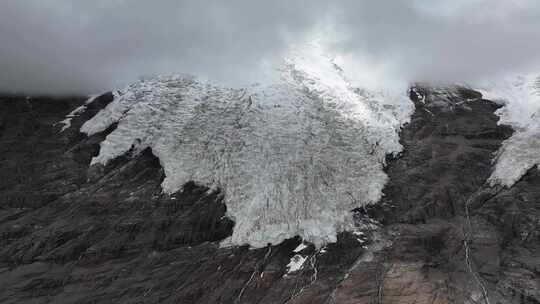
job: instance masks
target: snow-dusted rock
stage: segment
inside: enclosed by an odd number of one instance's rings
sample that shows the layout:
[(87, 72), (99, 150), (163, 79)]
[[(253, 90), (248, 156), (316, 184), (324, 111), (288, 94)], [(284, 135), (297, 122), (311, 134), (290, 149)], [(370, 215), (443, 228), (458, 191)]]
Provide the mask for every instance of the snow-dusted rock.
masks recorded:
[(289, 274), (297, 271), (301, 269), (302, 269), (303, 266), (307, 259), (307, 256), (303, 256), (298, 254), (296, 255), (294, 255), (290, 260), (289, 264), (287, 264), (287, 274)]
[(92, 103), (98, 96), (96, 95), (92, 95), (94, 96), (91, 96), (86, 100), (84, 104), (78, 107), (66, 115), (65, 119), (62, 119), (64, 120), (58, 122), (58, 123), (63, 125), (60, 131), (61, 132), (63, 132), (71, 127), (71, 122), (73, 118), (78, 116), (86, 110), (88, 104)]

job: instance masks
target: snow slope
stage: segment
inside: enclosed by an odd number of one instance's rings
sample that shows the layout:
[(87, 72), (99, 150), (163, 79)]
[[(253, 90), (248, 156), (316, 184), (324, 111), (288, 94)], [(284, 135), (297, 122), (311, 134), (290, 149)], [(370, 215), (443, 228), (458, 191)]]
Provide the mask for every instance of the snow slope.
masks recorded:
[(485, 99), (501, 102), (504, 106), (496, 112), (501, 118), (499, 123), (510, 125), (516, 131), (513, 135), (503, 143), (503, 145), (498, 152), (494, 171), (489, 179), (490, 185), (500, 184), (509, 187), (519, 180), (527, 171), (536, 165), (540, 164), (540, 79), (539, 75), (533, 74), (527, 74), (508, 78), (485, 85), (481, 91)]
[(149, 147), (159, 159), (166, 176), (162, 184), (164, 192), (171, 193), (180, 190), (185, 183), (191, 180), (212, 187), (219, 187), (224, 191), (228, 215), (236, 222), (233, 234), (224, 244), (238, 245), (249, 244), (254, 247), (262, 247), (298, 235), (319, 247), (326, 243), (335, 241), (338, 232), (352, 228), (353, 222), (350, 210), (380, 200), (387, 177), (383, 170), (385, 154), (401, 152), (398, 131), (413, 111), (413, 106), (407, 98), (406, 92), (396, 95), (352, 87), (336, 64), (317, 50), (295, 53), (282, 68), (282, 82), (274, 85), (255, 85), (240, 89), (221, 87), (185, 75), (165, 76), (142, 80), (132, 84), (118, 94), (114, 101), (81, 127), (81, 131), (89, 135), (103, 131), (117, 121), (117, 127), (101, 144), (100, 154), (92, 160), (92, 164), (104, 164), (131, 149), (139, 151)]

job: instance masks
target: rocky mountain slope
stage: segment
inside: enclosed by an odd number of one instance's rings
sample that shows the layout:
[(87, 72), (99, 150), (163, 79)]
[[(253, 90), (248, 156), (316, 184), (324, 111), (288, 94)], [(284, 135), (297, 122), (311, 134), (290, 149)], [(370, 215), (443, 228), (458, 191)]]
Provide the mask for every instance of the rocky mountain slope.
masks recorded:
[(220, 247), (219, 242), (233, 234), (234, 221), (226, 217), (227, 207), (219, 188), (209, 189), (189, 181), (180, 192), (163, 194), (161, 187), (165, 174), (159, 161), (148, 148), (140, 153), (133, 150), (101, 166), (87, 166), (99, 152), (99, 143), (116, 128), (115, 124), (90, 136), (78, 133), (81, 126), (112, 101), (112, 94), (101, 95), (79, 115), (72, 118), (70, 127), (60, 133), (62, 125), (54, 125), (85, 100), (74, 98), (61, 99), (2, 97), (0, 104), (0, 285), (0, 303), (540, 303), (540, 172), (531, 170), (511, 188), (491, 187), (487, 181), (493, 169), (492, 160), (501, 143), (513, 133), (511, 129), (497, 124), (498, 118), (494, 113), (499, 106), (473, 91), (461, 89), (453, 93), (419, 87), (410, 96), (417, 108), (399, 136), (404, 149), (400, 156), (388, 157), (385, 171), (389, 177), (381, 203), (352, 210), (357, 231), (338, 233), (337, 242), (318, 248), (293, 237), (279, 244), (251, 250), (246, 246)]

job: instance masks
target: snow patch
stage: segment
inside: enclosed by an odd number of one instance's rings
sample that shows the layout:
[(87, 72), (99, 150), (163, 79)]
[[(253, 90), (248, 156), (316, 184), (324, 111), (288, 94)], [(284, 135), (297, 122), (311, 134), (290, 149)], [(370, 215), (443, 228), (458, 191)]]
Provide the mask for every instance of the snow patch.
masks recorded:
[(412, 87), (411, 90), (416, 96), (419, 101), (423, 104), (427, 103), (426, 102), (425, 97), (426, 99), (425, 95), (418, 91), (419, 90), (415, 87)]
[(293, 251), (293, 252), (297, 253), (302, 251), (303, 250), (308, 247), (308, 246), (303, 243), (299, 244)]
[(287, 265), (287, 274), (289, 274), (297, 271), (301, 269), (303, 269), (302, 268), (304, 264), (307, 259), (307, 256), (303, 256), (298, 254), (292, 257)]

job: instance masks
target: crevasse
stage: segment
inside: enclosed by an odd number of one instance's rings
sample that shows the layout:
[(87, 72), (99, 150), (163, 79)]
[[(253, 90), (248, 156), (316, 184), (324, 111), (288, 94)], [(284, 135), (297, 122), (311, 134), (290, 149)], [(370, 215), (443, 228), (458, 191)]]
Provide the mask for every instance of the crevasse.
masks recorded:
[(99, 155), (92, 159), (92, 164), (104, 164), (131, 149), (139, 152), (148, 147), (159, 160), (166, 174), (161, 188), (168, 193), (179, 191), (186, 182), (191, 181), (221, 189), (224, 193), (228, 216), (235, 221), (234, 233), (222, 244), (239, 245), (248, 244), (254, 247), (262, 247), (297, 235), (319, 247), (329, 242), (334, 242), (338, 232), (353, 228), (351, 209), (379, 201), (387, 178), (383, 170), (385, 154), (401, 152), (398, 133), (412, 112), (413, 106), (408, 100), (405, 92), (395, 95), (379, 91), (370, 91), (353, 87), (344, 76), (341, 69), (330, 59), (316, 51), (310, 50), (290, 57), (282, 69), (282, 82), (272, 85), (255, 85), (240, 89), (221, 87), (184, 75), (156, 77), (135, 82), (119, 92), (113, 102), (82, 126), (81, 131), (89, 135), (103, 131), (114, 123), (119, 123), (101, 144)]

